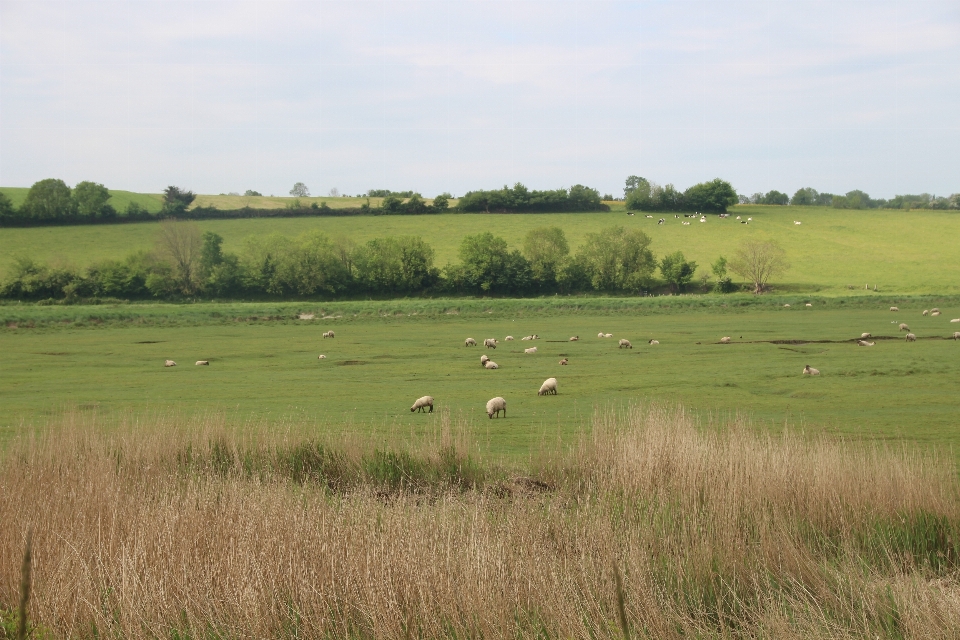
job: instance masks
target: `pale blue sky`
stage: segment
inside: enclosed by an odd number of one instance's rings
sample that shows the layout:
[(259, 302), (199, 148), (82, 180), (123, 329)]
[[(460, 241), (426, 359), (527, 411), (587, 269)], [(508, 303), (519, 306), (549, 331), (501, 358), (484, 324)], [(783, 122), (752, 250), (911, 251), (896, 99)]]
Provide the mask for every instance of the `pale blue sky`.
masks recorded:
[(941, 195), (960, 191), (960, 3), (956, 1), (692, 1), (623, 2), (614, 0), (484, 1), (222, 1), (0, 0), (0, 186), (27, 186), (45, 177), (104, 182), (109, 188), (156, 192), (171, 183), (203, 193), (255, 190), (284, 196), (295, 181), (304, 181), (316, 195), (335, 187), (352, 195), (371, 188), (414, 189), (428, 196), (523, 181), (530, 188), (553, 188), (581, 183), (618, 195), (628, 174), (682, 187), (719, 176), (729, 180), (740, 193), (807, 186), (836, 193), (861, 188), (877, 198), (925, 191)]

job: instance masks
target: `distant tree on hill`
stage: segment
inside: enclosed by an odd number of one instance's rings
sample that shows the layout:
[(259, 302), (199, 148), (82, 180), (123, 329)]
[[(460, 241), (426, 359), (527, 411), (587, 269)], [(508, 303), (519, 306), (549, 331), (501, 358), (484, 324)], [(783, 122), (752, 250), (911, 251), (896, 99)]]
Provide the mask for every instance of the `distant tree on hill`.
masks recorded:
[(662, 257), (659, 266), (664, 280), (671, 286), (671, 290), (675, 293), (683, 292), (694, 276), (697, 268), (697, 262), (686, 261), (682, 250)]
[(649, 247), (652, 239), (640, 230), (627, 231), (622, 227), (611, 227), (596, 233), (587, 233), (584, 244), (576, 256), (575, 261), (589, 278), (594, 289), (601, 291), (637, 291), (650, 283), (657, 263)]
[(177, 290), (184, 295), (191, 295), (196, 292), (199, 284), (199, 265), (203, 254), (204, 244), (198, 225), (194, 222), (184, 222), (173, 220), (165, 220), (161, 222), (156, 242), (159, 254), (168, 261), (172, 270), (172, 280)]
[(451, 198), (450, 194), (445, 192), (436, 196), (433, 200), (432, 209), (437, 213), (444, 213), (448, 211), (449, 207), (449, 199)]
[(183, 190), (178, 187), (170, 185), (164, 191), (163, 212), (168, 215), (175, 215), (181, 213), (186, 210), (195, 199), (196, 195), (191, 191), (187, 190)]
[(302, 182), (297, 182), (292, 188), (289, 193), (291, 196), (298, 197), (309, 197), (310, 193), (308, 187)]
[(245, 191), (243, 195), (246, 197), (258, 196), (262, 196), (262, 194), (254, 190), (249, 189)]
[(328, 195), (330, 197), (340, 197), (340, 193), (337, 187), (334, 187), (329, 190)]
[(86, 181), (77, 184), (73, 190), (73, 197), (76, 203), (77, 214), (80, 218), (89, 220), (111, 218), (116, 216), (116, 211), (107, 203), (110, 198), (110, 193), (102, 184)]
[(793, 206), (811, 206), (815, 204), (817, 199), (818, 193), (815, 189), (807, 187), (809, 188), (804, 188), (798, 189), (790, 200), (790, 204)]
[(4, 194), (0, 192), (0, 224), (9, 223), (15, 221), (17, 218), (17, 213), (10, 199)]
[(775, 190), (771, 190), (762, 197), (760, 204), (769, 205), (787, 205), (790, 199), (787, 194)]
[(648, 193), (649, 193), (650, 182), (644, 178), (633, 175), (626, 178), (624, 190), (624, 197), (626, 198), (634, 191), (641, 188), (645, 185)]
[(45, 179), (35, 183), (30, 189), (21, 208), (21, 214), (28, 218), (39, 221), (46, 221), (69, 220), (75, 216), (76, 204), (72, 197), (71, 189), (61, 180), (57, 179)]
[(684, 192), (682, 201), (687, 210), (705, 212), (726, 212), (728, 207), (737, 204), (738, 200), (737, 194), (729, 182), (717, 178), (709, 182), (700, 183), (690, 187)]
[(755, 294), (760, 294), (768, 287), (769, 281), (785, 272), (790, 266), (786, 259), (786, 253), (777, 241), (748, 239), (743, 241), (737, 249), (732, 260), (728, 264), (730, 271), (744, 278), (752, 284)]
[(557, 283), (558, 277), (569, 253), (569, 246), (563, 230), (558, 227), (538, 227), (528, 232), (524, 240), (523, 249), (524, 256), (530, 264), (532, 279), (543, 288), (548, 289), (553, 288)]

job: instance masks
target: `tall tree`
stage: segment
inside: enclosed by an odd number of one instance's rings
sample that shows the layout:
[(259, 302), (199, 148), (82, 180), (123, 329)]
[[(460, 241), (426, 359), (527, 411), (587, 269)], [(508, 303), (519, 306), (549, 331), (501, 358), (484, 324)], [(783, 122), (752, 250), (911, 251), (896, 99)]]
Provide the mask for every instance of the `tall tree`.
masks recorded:
[(185, 211), (195, 199), (196, 195), (191, 191), (182, 189), (171, 185), (164, 190), (164, 195), (163, 212), (168, 215), (176, 215)]
[(80, 218), (91, 220), (101, 217), (110, 217), (110, 212), (116, 213), (107, 203), (110, 198), (110, 192), (101, 184), (88, 181), (77, 183), (73, 190), (73, 197), (76, 203), (77, 214)]
[(21, 209), (31, 219), (41, 221), (55, 221), (73, 218), (76, 211), (76, 205), (72, 197), (71, 190), (61, 179), (45, 179), (35, 183), (30, 189)]
[(309, 197), (310, 193), (308, 187), (302, 182), (296, 182), (290, 191), (290, 195), (296, 197)]
[(523, 254), (530, 264), (532, 277), (542, 288), (551, 288), (556, 285), (558, 276), (569, 254), (569, 246), (563, 230), (558, 227), (538, 227), (528, 232), (525, 238), (523, 248)]
[(763, 240), (747, 239), (740, 244), (728, 264), (729, 270), (750, 282), (753, 286), (755, 294), (759, 294), (766, 290), (771, 279), (783, 274), (790, 266), (783, 248), (775, 240)]
[(590, 277), (593, 288), (603, 291), (638, 291), (650, 282), (657, 263), (649, 247), (651, 238), (639, 230), (626, 231), (623, 227), (611, 227), (596, 233), (587, 234), (585, 243), (578, 253), (576, 261)]
[(665, 281), (670, 285), (673, 292), (678, 293), (684, 291), (686, 286), (690, 283), (694, 276), (697, 268), (697, 263), (692, 261), (687, 262), (684, 255), (681, 250), (665, 256), (660, 261), (660, 269)]
[(738, 203), (738, 196), (729, 182), (717, 178), (709, 182), (700, 183), (689, 188), (684, 192), (682, 201), (683, 207), (687, 210), (703, 212), (726, 212), (727, 208)]
[(157, 240), (158, 253), (168, 261), (173, 270), (173, 277), (177, 290), (184, 295), (192, 295), (197, 291), (199, 284), (199, 266), (204, 245), (200, 230), (196, 223), (171, 220), (164, 220), (160, 224)]

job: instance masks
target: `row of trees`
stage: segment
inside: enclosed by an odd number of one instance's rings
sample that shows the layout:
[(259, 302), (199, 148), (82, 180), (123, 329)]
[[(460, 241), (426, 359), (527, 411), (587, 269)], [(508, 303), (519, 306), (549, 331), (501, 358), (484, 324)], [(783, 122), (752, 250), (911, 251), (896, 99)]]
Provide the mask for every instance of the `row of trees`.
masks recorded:
[(791, 198), (785, 193), (774, 190), (765, 193), (755, 193), (751, 196), (739, 195), (739, 204), (785, 205), (800, 206), (823, 206), (841, 209), (920, 209), (955, 210), (960, 209), (960, 192), (942, 198), (930, 194), (908, 195), (898, 195), (891, 199), (874, 199), (861, 190), (854, 190), (842, 195), (820, 192), (815, 189), (809, 187), (798, 189)]
[(460, 198), (458, 208), (464, 212), (494, 212), (505, 213), (583, 211), (597, 211), (606, 209), (597, 190), (583, 185), (575, 185), (569, 189), (543, 190), (530, 190), (519, 181), (512, 188), (505, 186), (498, 190), (488, 190), (470, 191)]
[(624, 191), (626, 208), (630, 210), (642, 211), (673, 212), (687, 211), (706, 212), (725, 212), (729, 206), (737, 204), (737, 195), (730, 183), (719, 179), (694, 185), (682, 192), (676, 190), (672, 184), (661, 186), (638, 176), (630, 176), (626, 180)]
[[(505, 239), (488, 232), (465, 237), (459, 249), (460, 262), (439, 270), (434, 264), (435, 252), (420, 236), (382, 237), (357, 245), (345, 238), (332, 238), (315, 231), (293, 238), (277, 234), (248, 237), (237, 254), (223, 251), (223, 238), (212, 232), (201, 233), (194, 222), (162, 221), (153, 251), (138, 251), (121, 260), (102, 261), (83, 271), (40, 264), (26, 258), (17, 259), (9, 279), (0, 285), (0, 297), (15, 299), (74, 298), (171, 299), (187, 297), (341, 297), (357, 295), (407, 295), (425, 292), (517, 296), (554, 293), (601, 292), (639, 294), (663, 287), (680, 294), (690, 285), (699, 267), (678, 251), (658, 259), (650, 249), (650, 238), (643, 231), (612, 227), (587, 235), (581, 248), (573, 255), (562, 228), (544, 227), (529, 231), (520, 249), (510, 250)], [(771, 276), (786, 267), (781, 250), (768, 242), (764, 251), (780, 255), (766, 275), (756, 280), (749, 252), (743, 253), (749, 241), (729, 263), (722, 257), (712, 266), (718, 292), (734, 290), (726, 268), (749, 278), (759, 293)]]

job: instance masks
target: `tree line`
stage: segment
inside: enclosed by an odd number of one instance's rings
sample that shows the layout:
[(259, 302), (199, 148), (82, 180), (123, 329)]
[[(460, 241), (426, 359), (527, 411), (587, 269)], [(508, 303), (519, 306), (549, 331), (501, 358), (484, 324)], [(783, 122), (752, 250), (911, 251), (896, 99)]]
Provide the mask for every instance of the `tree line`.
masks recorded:
[(798, 206), (819, 206), (853, 210), (870, 209), (913, 209), (956, 210), (960, 209), (960, 192), (947, 196), (937, 196), (926, 193), (915, 195), (897, 195), (890, 199), (874, 199), (861, 190), (854, 190), (842, 195), (820, 192), (810, 187), (797, 189), (792, 198), (785, 193), (774, 190), (765, 193), (755, 193), (750, 196), (738, 195), (739, 204), (785, 205)]
[[(459, 247), (459, 262), (440, 269), (434, 264), (435, 250), (419, 236), (378, 237), (361, 244), (313, 231), (292, 238), (277, 233), (247, 237), (238, 253), (223, 251), (223, 237), (211, 232), (202, 233), (196, 223), (168, 220), (161, 222), (153, 249), (134, 252), (122, 259), (101, 261), (82, 270), (39, 263), (25, 256), (16, 259), (7, 279), (0, 284), (0, 298), (23, 300), (70, 299), (76, 300), (105, 299), (275, 298), (430, 295), (435, 294), (514, 296), (595, 292), (637, 295), (663, 291), (682, 293), (691, 285), (699, 266), (679, 251), (657, 258), (650, 249), (651, 238), (642, 231), (615, 226), (587, 234), (580, 249), (572, 254), (562, 228), (544, 227), (531, 230), (523, 239), (522, 248), (510, 250), (506, 240), (489, 232), (466, 236)], [(710, 267), (717, 283), (710, 283), (708, 274), (701, 277), (700, 287), (725, 293), (736, 289), (726, 270), (754, 279), (744, 251), (747, 241), (729, 262), (722, 256)], [(778, 244), (767, 242), (765, 264), (775, 268), (753, 287), (760, 293), (769, 279), (787, 267)]]

